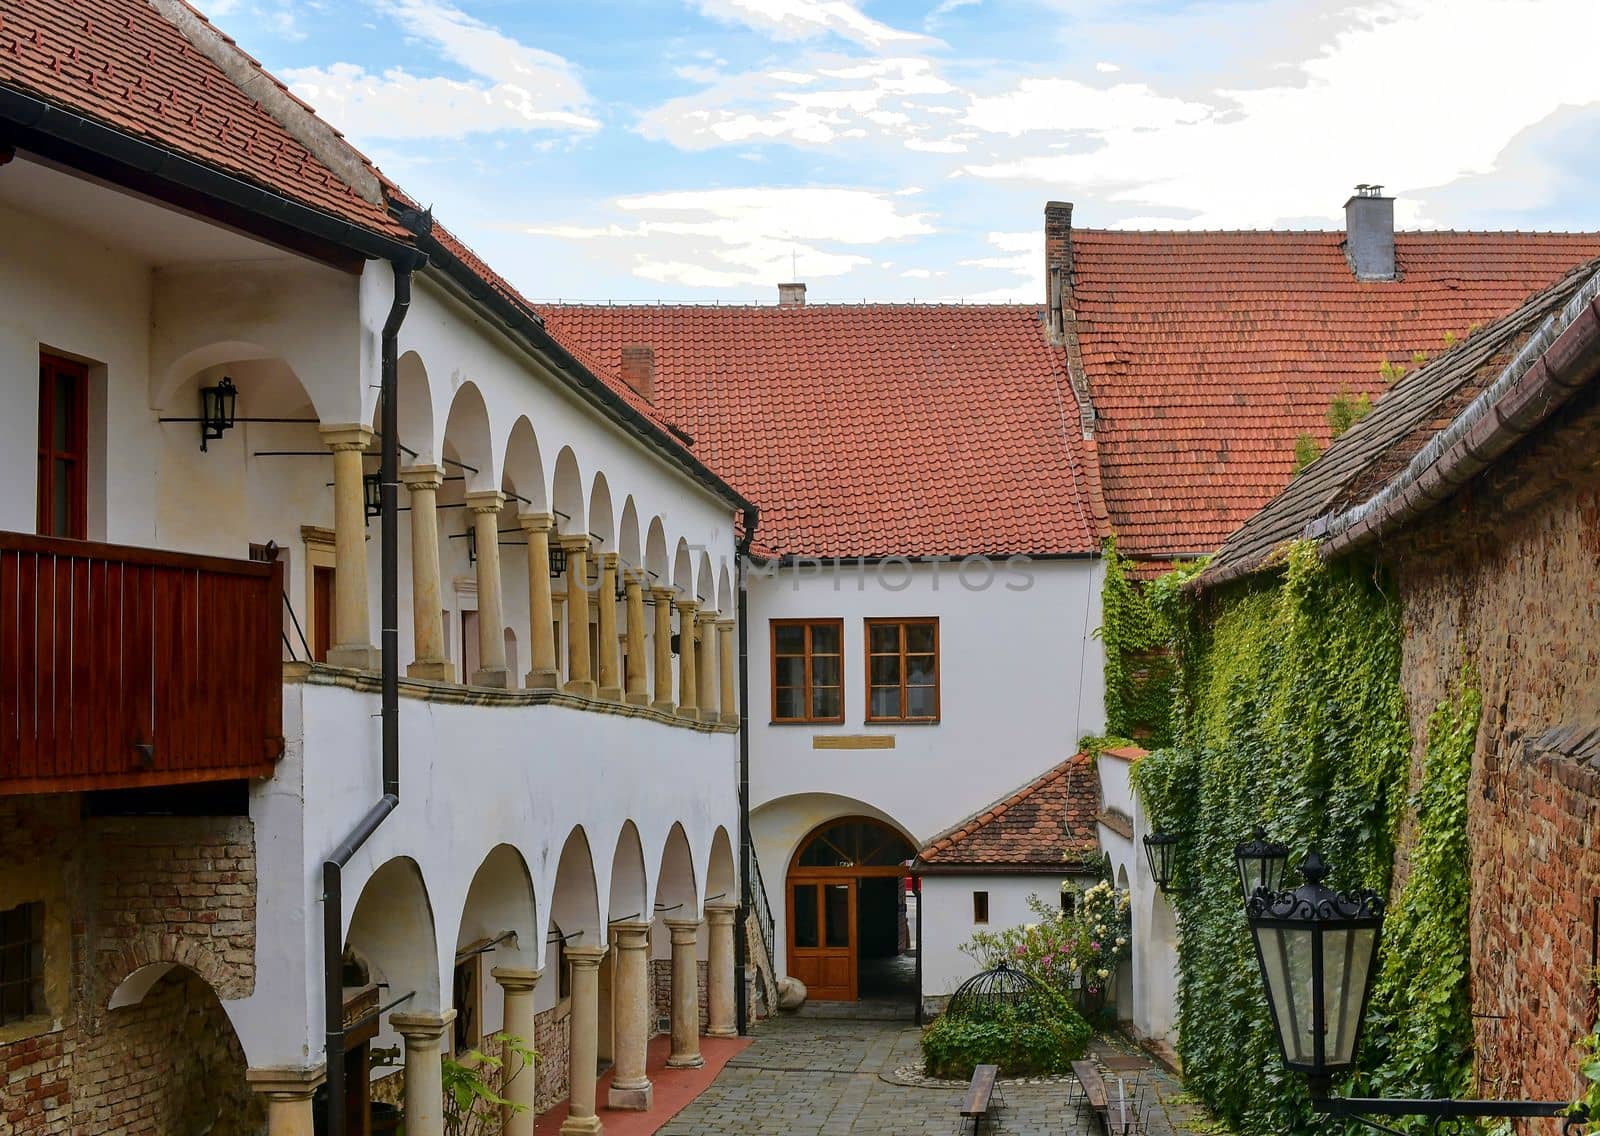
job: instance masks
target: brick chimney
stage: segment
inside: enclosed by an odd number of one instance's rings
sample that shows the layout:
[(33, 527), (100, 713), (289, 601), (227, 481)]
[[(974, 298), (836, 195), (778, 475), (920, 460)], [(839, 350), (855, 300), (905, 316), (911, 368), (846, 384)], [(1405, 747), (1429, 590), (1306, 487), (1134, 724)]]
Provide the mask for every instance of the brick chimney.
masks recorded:
[(1072, 252), (1071, 233), (1073, 205), (1069, 202), (1049, 201), (1045, 207), (1045, 278), (1047, 291), (1048, 325), (1052, 342), (1061, 342), (1065, 326), (1064, 314), (1065, 296), (1070, 287), (1070, 275), (1072, 268)]
[(802, 282), (791, 282), (789, 283), (780, 283), (778, 287), (780, 307), (791, 306), (801, 307), (805, 306), (806, 285)]
[(1382, 195), (1382, 185), (1360, 184), (1345, 204), (1347, 231), (1345, 246), (1346, 257), (1358, 280), (1396, 280), (1394, 232), (1394, 199)]
[(637, 393), (648, 401), (653, 402), (654, 391), (655, 357), (653, 346), (639, 344), (622, 346), (620, 370), (622, 379)]

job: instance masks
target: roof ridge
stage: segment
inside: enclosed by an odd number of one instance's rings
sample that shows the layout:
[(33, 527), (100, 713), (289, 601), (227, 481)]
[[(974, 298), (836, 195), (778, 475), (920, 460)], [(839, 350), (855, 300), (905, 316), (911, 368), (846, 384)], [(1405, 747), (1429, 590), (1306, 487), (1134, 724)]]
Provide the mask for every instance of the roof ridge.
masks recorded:
[(839, 308), (854, 310), (877, 308), (945, 310), (991, 309), (996, 310), (1041, 310), (1042, 304), (1023, 301), (968, 302), (964, 301), (907, 301), (877, 300), (808, 302), (802, 305), (782, 305), (774, 302), (750, 301), (571, 300), (546, 298), (528, 301), (535, 306), (546, 308), (607, 310), (617, 308), (643, 309), (750, 310), (796, 313), (820, 309)]
[(334, 127), (186, 0), (146, 0), (150, 7), (175, 28), (189, 44), (209, 60), (244, 94), (251, 98), (295, 140), (369, 204), (382, 208), (387, 205), (376, 166)]

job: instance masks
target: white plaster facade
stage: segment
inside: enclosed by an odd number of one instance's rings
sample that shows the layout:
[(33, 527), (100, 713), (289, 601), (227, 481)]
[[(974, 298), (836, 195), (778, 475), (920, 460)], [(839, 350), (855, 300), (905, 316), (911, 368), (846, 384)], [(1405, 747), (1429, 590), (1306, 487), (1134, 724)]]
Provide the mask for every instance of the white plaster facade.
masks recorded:
[[(926, 563), (798, 565), (751, 574), (748, 602), (752, 837), (774, 918), (777, 970), (785, 974), (787, 936), (784, 882), (791, 860), (807, 833), (831, 819), (855, 815), (870, 816), (897, 828), (916, 847), (1071, 755), (1080, 736), (1103, 732), (1103, 648), (1098, 636), (1102, 561), (1085, 558), (1035, 560), (988, 568)], [(939, 619), (940, 720), (930, 724), (866, 722), (865, 619), (895, 617)], [(844, 722), (836, 725), (772, 723), (771, 619), (842, 618), (844, 659)], [(924, 898), (924, 935), (932, 928), (943, 943), (972, 915), (969, 894), (950, 900)], [(944, 943), (936, 975), (930, 956), (924, 958), (924, 993), (936, 993), (964, 964)], [(893, 749), (815, 749), (817, 738), (892, 735)]]
[[(7, 475), (0, 483), (0, 530), (35, 532), (38, 375), (42, 351), (84, 362), (90, 374), (88, 537), (109, 543), (245, 559), (252, 544), (276, 542), (287, 558), (283, 754), (274, 777), (251, 785), (249, 809), (257, 844), (256, 986), (252, 995), (224, 1003), (252, 1067), (310, 1068), (322, 1064), (321, 863), (381, 793), (376, 679), (304, 661), (312, 597), (304, 530), (334, 527), (333, 464), (318, 426), (375, 423), (381, 330), (394, 290), (386, 262), (348, 272), (33, 160), (24, 152), (0, 170), (0, 375), (7, 412), (0, 420)], [(709, 895), (737, 902), (738, 742), (733, 726), (598, 699), (406, 681), (400, 704), (401, 803), (344, 871), (344, 930), (397, 996), (414, 990), (405, 1012), (448, 1011), (457, 948), (511, 930), (483, 965), (537, 968), (551, 961), (546, 939), (558, 927), (578, 945), (604, 945), (609, 919), (653, 921), (664, 945), (657, 904), (676, 918), (698, 918)], [(734, 618), (734, 506), (579, 397), (422, 274), (400, 339), (402, 466), (450, 460), (440, 504), (458, 503), (464, 490), (508, 492), (500, 528), (517, 532), (519, 513), (555, 512), (561, 534), (592, 534), (593, 545), (726, 620)], [(450, 512), (440, 510), (441, 603), (456, 630), (446, 654), (461, 646), (459, 613), (478, 608), (478, 581)], [(197, 423), (157, 421), (198, 414), (198, 389), (226, 374), (239, 386), (238, 416), (308, 421), (240, 423), (201, 453)], [(530, 637), (528, 555), (510, 546), (501, 552), (505, 632), (525, 644)], [(402, 673), (413, 652), (411, 533), (400, 514), (399, 633)], [(366, 530), (367, 627), (378, 642), (378, 520)], [(500, 999), (484, 998), (484, 1030), (499, 1026)], [(540, 984), (538, 1006), (553, 1004), (557, 982)]]
[(1132, 825), (1132, 837), (1103, 822), (1098, 826), (1102, 849), (1111, 862), (1114, 880), (1130, 890), (1132, 955), (1119, 976), (1119, 996), (1131, 986), (1132, 1011), (1122, 1011), (1139, 1036), (1177, 1045), (1177, 917), (1168, 898), (1155, 886), (1142, 840), (1151, 829), (1130, 777), (1132, 763), (1127, 756), (1108, 750), (1097, 758), (1104, 811), (1123, 817)]
[[(979, 969), (978, 963), (960, 949), (979, 930), (993, 931), (1038, 921), (1028, 902), (1034, 895), (1047, 904), (1059, 905), (1063, 885), (1088, 886), (1094, 878), (1066, 873), (926, 873), (921, 877), (922, 927), (922, 996), (925, 1003), (940, 1004), (966, 979)], [(988, 918), (983, 924), (975, 922), (975, 892), (986, 895)]]

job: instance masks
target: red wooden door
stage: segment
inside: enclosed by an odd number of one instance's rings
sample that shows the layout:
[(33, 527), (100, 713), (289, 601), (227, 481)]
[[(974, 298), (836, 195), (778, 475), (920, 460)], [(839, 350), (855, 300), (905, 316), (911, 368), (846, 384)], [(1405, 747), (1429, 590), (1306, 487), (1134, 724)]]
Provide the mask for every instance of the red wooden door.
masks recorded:
[(789, 883), (789, 973), (806, 985), (809, 998), (821, 1001), (854, 1001), (857, 996), (857, 937), (855, 891), (857, 882), (852, 878), (835, 876), (791, 876)]

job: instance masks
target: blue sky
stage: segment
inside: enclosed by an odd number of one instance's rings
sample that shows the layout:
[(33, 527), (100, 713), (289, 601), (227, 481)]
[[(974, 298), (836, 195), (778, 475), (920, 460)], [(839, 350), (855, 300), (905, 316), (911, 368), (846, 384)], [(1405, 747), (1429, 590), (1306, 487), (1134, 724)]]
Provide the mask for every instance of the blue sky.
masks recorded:
[(199, 0), (203, 9), (531, 297), (603, 300), (773, 300), (777, 281), (797, 274), (813, 299), (1041, 299), (1043, 202), (1068, 199), (1085, 227), (1338, 227), (1344, 198), (1357, 181), (1386, 184), (1405, 227), (1600, 229), (1600, 5), (1590, 0), (1241, 0), (1200, 3), (1065, 0)]

